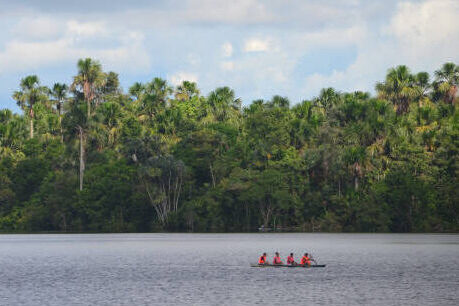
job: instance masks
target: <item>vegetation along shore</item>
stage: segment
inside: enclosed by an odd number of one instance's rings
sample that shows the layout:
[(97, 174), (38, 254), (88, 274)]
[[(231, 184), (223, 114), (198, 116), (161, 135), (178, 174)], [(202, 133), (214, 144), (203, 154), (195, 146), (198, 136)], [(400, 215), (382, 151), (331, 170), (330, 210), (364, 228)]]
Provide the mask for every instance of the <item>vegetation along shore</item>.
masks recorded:
[(100, 63), (91, 59), (80, 59), (72, 84), (57, 83), (49, 87), (42, 86), (37, 75), (23, 77), (13, 97), (24, 112), (18, 115), (7, 109), (0, 110), (0, 231), (64, 231), (144, 232), (153, 231), (237, 232), (284, 228), (301, 231), (366, 232), (457, 232), (459, 228), (459, 153), (459, 134), (458, 99), (459, 65), (447, 62), (430, 76), (425, 72), (411, 72), (405, 65), (389, 69), (385, 79), (375, 85), (375, 95), (363, 92), (339, 92), (331, 88), (323, 89), (319, 96), (303, 101), (290, 101), (285, 97), (279, 96), (244, 104), (229, 87), (218, 88), (206, 95), (201, 94), (196, 83), (186, 81), (174, 88), (161, 78), (154, 78), (148, 83), (135, 83), (126, 91), (121, 90), (116, 72), (104, 72)]

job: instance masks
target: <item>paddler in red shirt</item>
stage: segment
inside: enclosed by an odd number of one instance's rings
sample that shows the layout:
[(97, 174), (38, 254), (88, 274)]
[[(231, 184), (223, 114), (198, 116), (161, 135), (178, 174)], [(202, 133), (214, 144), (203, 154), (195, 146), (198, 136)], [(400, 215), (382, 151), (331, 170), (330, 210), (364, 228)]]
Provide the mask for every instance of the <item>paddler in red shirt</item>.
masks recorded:
[(308, 255), (308, 253), (305, 253), (301, 260), (300, 265), (304, 266), (308, 265), (306, 266), (311, 266), (311, 261)]
[(293, 254), (294, 253), (290, 253), (290, 254), (287, 258), (287, 264), (290, 265), (297, 265), (297, 264), (294, 259)]
[(267, 254), (265, 253), (264, 252), (262, 256), (260, 256), (258, 263), (260, 265), (264, 265), (269, 263), (266, 260)]
[(279, 253), (280, 252), (276, 252), (274, 257), (273, 260), (273, 265), (281, 265), (284, 263), (281, 260)]

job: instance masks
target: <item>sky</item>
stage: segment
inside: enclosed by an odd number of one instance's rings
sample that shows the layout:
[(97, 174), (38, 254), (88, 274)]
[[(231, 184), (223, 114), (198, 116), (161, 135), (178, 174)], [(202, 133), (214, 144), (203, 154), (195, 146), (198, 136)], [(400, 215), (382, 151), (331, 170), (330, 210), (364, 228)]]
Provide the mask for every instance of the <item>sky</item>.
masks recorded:
[(21, 78), (37, 73), (43, 85), (51, 86), (56, 82), (70, 83), (77, 72), (76, 63), (79, 58), (91, 57), (100, 61), (105, 71), (119, 72), (122, 88), (126, 90), (135, 82), (147, 82), (157, 76), (166, 79), (174, 86), (185, 80), (196, 81), (203, 95), (220, 86), (231, 86), (246, 105), (257, 99), (268, 99), (277, 94), (288, 97), (293, 104), (316, 96), (323, 87), (333, 87), (341, 92), (358, 90), (374, 92), (374, 83), (384, 79), (387, 69), (402, 64), (408, 65), (413, 72), (424, 71), (431, 73), (448, 61), (459, 63), (459, 0), (419, 0), (405, 1), (383, 0), (179, 0), (160, 1), (86, 0), (72, 1), (50, 0), (0, 0), (0, 107), (20, 111), (11, 96), (17, 89)]

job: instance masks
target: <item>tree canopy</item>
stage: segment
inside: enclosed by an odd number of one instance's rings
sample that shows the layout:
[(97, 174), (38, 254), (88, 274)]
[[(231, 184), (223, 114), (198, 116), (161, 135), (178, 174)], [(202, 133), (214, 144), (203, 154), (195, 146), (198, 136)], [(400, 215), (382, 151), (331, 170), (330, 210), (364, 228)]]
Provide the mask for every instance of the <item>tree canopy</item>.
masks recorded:
[(203, 96), (196, 83), (185, 81), (175, 88), (157, 76), (147, 83), (135, 83), (126, 90), (121, 89), (116, 72), (104, 72), (101, 63), (88, 58), (78, 61), (76, 74), (71, 84), (56, 83), (49, 88), (41, 84), (38, 75), (26, 76), (12, 95), (24, 113), (16, 114), (7, 109), (0, 110), (0, 231), (104, 231), (108, 232), (169, 231), (256, 231), (259, 227), (299, 231), (418, 232), (457, 232), (459, 228), (459, 130), (458, 99), (459, 65), (447, 62), (430, 77), (427, 72), (412, 73), (407, 66), (390, 68), (384, 81), (375, 84), (376, 96), (363, 92), (340, 92), (332, 88), (323, 89), (318, 96), (296, 103), (281, 95), (245, 104), (230, 87), (218, 88)]

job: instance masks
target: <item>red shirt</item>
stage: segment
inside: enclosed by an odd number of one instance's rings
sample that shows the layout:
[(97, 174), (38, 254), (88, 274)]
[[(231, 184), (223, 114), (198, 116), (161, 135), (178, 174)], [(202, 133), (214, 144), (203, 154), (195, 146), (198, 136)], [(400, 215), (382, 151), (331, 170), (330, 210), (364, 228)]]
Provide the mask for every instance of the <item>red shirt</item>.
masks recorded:
[(265, 264), (266, 262), (266, 256), (261, 256), (259, 259), (258, 265), (259, 264)]
[(282, 262), (279, 256), (275, 256), (273, 259), (273, 264), (282, 264)]
[(293, 256), (288, 256), (287, 259), (287, 264), (290, 264), (291, 265), (295, 263)]
[(301, 264), (303, 265), (308, 264), (308, 265), (310, 264), (310, 260), (309, 257), (305, 256), (303, 256), (301, 260)]

